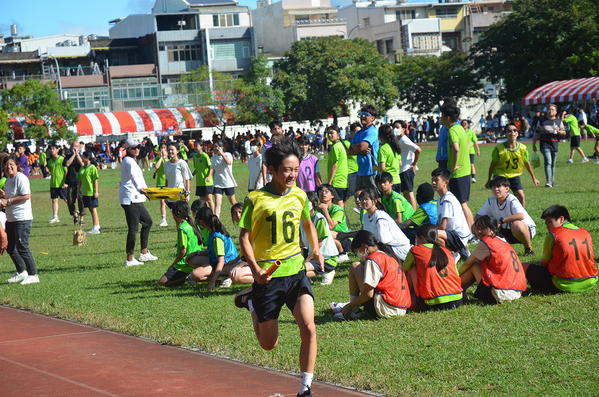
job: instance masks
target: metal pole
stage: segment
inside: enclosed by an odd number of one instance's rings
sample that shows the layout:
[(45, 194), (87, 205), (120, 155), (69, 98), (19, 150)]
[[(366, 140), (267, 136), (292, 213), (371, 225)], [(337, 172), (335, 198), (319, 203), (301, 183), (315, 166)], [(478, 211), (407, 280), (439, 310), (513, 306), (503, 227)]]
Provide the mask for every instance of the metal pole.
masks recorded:
[(60, 75), (58, 62), (57, 61), (56, 56), (55, 58), (52, 54), (48, 54), (48, 56), (54, 59), (56, 65), (56, 69), (57, 77), (59, 88), (59, 94), (61, 101), (63, 98), (63, 93)]

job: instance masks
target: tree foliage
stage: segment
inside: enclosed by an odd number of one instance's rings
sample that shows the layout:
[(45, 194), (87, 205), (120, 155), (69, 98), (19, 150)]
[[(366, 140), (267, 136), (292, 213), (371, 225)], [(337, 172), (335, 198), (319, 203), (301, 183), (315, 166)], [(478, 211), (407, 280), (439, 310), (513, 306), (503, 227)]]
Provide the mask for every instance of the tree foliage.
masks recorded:
[(7, 143), (7, 134), (9, 130), (8, 118), (8, 114), (2, 109), (0, 109), (0, 149), (4, 149)]
[(180, 92), (186, 100), (185, 106), (190, 103), (199, 109), (204, 120), (207, 121), (224, 135), (227, 125), (234, 123), (235, 115), (234, 111), (237, 100), (238, 91), (235, 88), (235, 80), (231, 75), (211, 70), (207, 65), (203, 65), (187, 74), (181, 75), (181, 80)]
[(480, 41), (473, 47), (475, 65), (482, 75), (486, 76), (496, 84), (502, 77), (505, 87), (500, 94), (503, 99), (509, 101), (519, 100), (535, 88), (552, 81), (596, 76), (599, 72), (599, 8), (596, 0), (522, 0), (514, 2), (513, 12), (489, 27), (483, 34)]
[(275, 64), (275, 75), (273, 87), (282, 90), (288, 114), (294, 119), (314, 121), (330, 116), (336, 117), (342, 114), (342, 104), (352, 103), (373, 103), (383, 115), (392, 106), (397, 97), (397, 91), (393, 84), (393, 69), (385, 57), (379, 54), (372, 43), (362, 39), (344, 40), (336, 36), (329, 36), (295, 42), (283, 58)]
[(271, 69), (266, 58), (261, 55), (258, 58), (252, 57), (250, 63), (250, 68), (236, 84), (237, 96), (236, 110), (237, 114), (236, 119), (239, 124), (268, 124), (272, 119), (279, 118), (283, 115), (285, 108), (282, 91), (273, 87), (268, 83), (271, 76)]
[(432, 55), (421, 55), (404, 57), (402, 63), (396, 66), (397, 73), (394, 81), (399, 93), (398, 105), (415, 113), (431, 113), (444, 97), (462, 98), (483, 97), (483, 84), (472, 68), (472, 63), (465, 52), (461, 51), (444, 52), (440, 57)]
[(63, 139), (70, 142), (75, 139), (77, 135), (69, 129), (79, 120), (71, 99), (61, 100), (52, 83), (42, 84), (39, 80), (31, 79), (22, 84), (18, 84), (2, 92), (2, 108), (10, 114), (21, 115), (27, 117), (22, 122), (25, 137), (29, 139), (47, 139), (58, 140)]

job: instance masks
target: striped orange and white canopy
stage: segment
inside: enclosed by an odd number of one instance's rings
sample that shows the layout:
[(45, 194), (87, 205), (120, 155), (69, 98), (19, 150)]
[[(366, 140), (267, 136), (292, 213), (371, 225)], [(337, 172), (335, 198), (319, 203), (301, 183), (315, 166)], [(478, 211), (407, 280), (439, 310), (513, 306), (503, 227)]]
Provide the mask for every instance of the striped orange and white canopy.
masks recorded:
[(528, 94), (521, 102), (522, 105), (531, 105), (549, 103), (560, 103), (583, 100), (594, 99), (599, 98), (599, 77), (593, 77), (589, 78), (585, 78), (552, 82), (537, 88)]

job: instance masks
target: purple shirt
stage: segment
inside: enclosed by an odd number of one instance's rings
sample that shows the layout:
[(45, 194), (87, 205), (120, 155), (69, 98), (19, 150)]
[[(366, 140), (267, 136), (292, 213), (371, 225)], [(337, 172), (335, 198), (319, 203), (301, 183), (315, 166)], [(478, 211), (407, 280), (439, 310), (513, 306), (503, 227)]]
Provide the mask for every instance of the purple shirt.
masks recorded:
[(318, 157), (311, 154), (309, 154), (301, 160), (299, 172), (296, 181), (296, 185), (300, 188), (305, 191), (316, 191), (316, 187), (315, 174), (319, 172)]
[(23, 171), (23, 174), (28, 177), (29, 177), (29, 168), (28, 159), (26, 155), (24, 154), (18, 158), (19, 165), (20, 165)]

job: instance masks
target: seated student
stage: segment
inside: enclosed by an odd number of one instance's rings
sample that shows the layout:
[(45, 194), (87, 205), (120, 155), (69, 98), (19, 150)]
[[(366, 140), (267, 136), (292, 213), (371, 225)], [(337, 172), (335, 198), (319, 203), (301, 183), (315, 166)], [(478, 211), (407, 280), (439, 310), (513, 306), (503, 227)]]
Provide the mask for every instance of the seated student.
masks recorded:
[(405, 199), (403, 195), (393, 190), (393, 176), (387, 172), (382, 172), (376, 176), (375, 180), (379, 188), (382, 193), (381, 200), (384, 207), (387, 212), (398, 224), (410, 218), (410, 217), (415, 211), (409, 202)]
[(237, 226), (239, 224), (241, 217), (243, 205), (241, 202), (237, 203), (231, 207), (231, 215), (233, 223)]
[(419, 206), (415, 213), (408, 219), (400, 224), (399, 226), (409, 239), (412, 245), (416, 245), (416, 227), (425, 224), (437, 225), (437, 202), (434, 198), (434, 191), (431, 184), (427, 183), (423, 183), (418, 187), (416, 195), (416, 200)]
[[(200, 221), (203, 227), (207, 229), (210, 233), (208, 240), (206, 241), (207, 251), (198, 251), (187, 256), (187, 263), (196, 269), (188, 276), (192, 282), (209, 281), (207, 289), (214, 289), (217, 281), (223, 271), (230, 278), (223, 280), (220, 286), (226, 288), (230, 286), (232, 282), (240, 284), (250, 284), (254, 281), (249, 267), (245, 266), (245, 263), (239, 264), (239, 256), (237, 250), (233, 241), (229, 234), (216, 215), (213, 214)], [(234, 273), (230, 271), (238, 268)]]
[(212, 209), (208, 205), (206, 201), (202, 199), (196, 199), (192, 204), (190, 208), (191, 210), (192, 218), (195, 219), (195, 222), (202, 235), (202, 237), (204, 242), (208, 241), (209, 235), (209, 231), (202, 226), (200, 220), (204, 219), (213, 214)]
[(410, 243), (408, 239), (388, 213), (384, 211), (384, 208), (377, 199), (377, 194), (375, 190), (370, 188), (365, 188), (360, 195), (360, 199), (362, 207), (366, 212), (363, 219), (363, 229), (372, 233), (378, 241), (391, 247), (400, 260), (404, 260), (410, 249)]
[(501, 230), (501, 234), (509, 244), (523, 244), (525, 249), (525, 255), (534, 255), (533, 247), (530, 242), (536, 233), (536, 224), (516, 197), (509, 192), (510, 188), (510, 183), (508, 179), (499, 175), (489, 182), (493, 196), (489, 198), (478, 212), (475, 218), (485, 215), (491, 215), (500, 222)]
[(366, 312), (375, 318), (390, 318), (405, 315), (407, 310), (411, 305), (411, 298), (406, 278), (400, 260), (392, 248), (381, 242), (370, 232), (364, 230), (358, 231), (352, 242), (351, 248), (364, 263), (353, 262), (349, 270), (349, 289), (350, 301), (346, 303), (329, 303), (333, 311), (335, 320), (350, 320), (363, 318), (363, 313), (359, 311), (359, 307), (363, 305)]
[(186, 262), (186, 255), (199, 251), (203, 249), (203, 240), (201, 232), (198, 229), (192, 217), (189, 216), (189, 207), (186, 201), (175, 201), (172, 205), (172, 216), (177, 226), (177, 256), (164, 275), (158, 281), (158, 286), (169, 286), (178, 285), (184, 283), (187, 277), (195, 268)]
[(521, 297), (522, 292), (526, 290), (526, 281), (525, 274), (518, 256), (509, 243), (499, 237), (498, 222), (493, 216), (485, 215), (480, 217), (475, 221), (474, 226), (477, 235), (480, 240), (472, 254), (459, 269), (461, 284), (465, 292), (475, 281), (478, 285), (474, 296), (484, 302), (490, 304), (509, 302)]
[(408, 275), (408, 280), (410, 287), (415, 293), (417, 307), (424, 311), (433, 310), (445, 310), (459, 307), (463, 297), (460, 277), (458, 276), (454, 258), (449, 250), (437, 244), (437, 232), (436, 225), (430, 224), (424, 224), (417, 227), (416, 232), (418, 244), (410, 250), (403, 265), (405, 271)]
[(332, 284), (337, 264), (337, 257), (339, 253), (325, 216), (316, 210), (319, 204), (317, 195), (313, 192), (308, 192), (307, 195), (311, 219), (315, 227), (321, 253), (325, 259), (323, 272), (319, 262), (312, 257), (312, 249), (307, 236), (301, 224), (300, 227), (301, 240), (304, 247), (308, 248), (308, 254), (305, 260), (306, 273), (308, 277), (312, 278), (318, 275), (323, 275), (321, 285), (328, 285)]
[(488, 129), (486, 133), (484, 138), (487, 144), (488, 143), (495, 143), (496, 141), (496, 137), (495, 133), (492, 129)]
[(339, 263), (349, 260), (347, 253), (349, 252), (351, 245), (351, 240), (348, 238), (341, 240), (337, 240), (337, 234), (351, 232), (347, 224), (346, 214), (343, 208), (332, 202), (335, 197), (335, 190), (330, 184), (322, 184), (317, 187), (317, 192), (321, 202), (318, 206), (318, 211), (323, 214), (327, 221), (336, 245), (338, 252), (341, 254), (338, 259)]
[(568, 210), (564, 206), (552, 205), (543, 212), (541, 216), (549, 232), (545, 240), (543, 251), (543, 258), (538, 266), (527, 262), (523, 264), (527, 279), (532, 288), (554, 293), (565, 292), (582, 292), (592, 289), (597, 282), (598, 273), (593, 252), (591, 235), (588, 231), (572, 224)]
[(455, 196), (448, 190), (448, 186), (451, 173), (447, 169), (437, 168), (431, 173), (432, 179), (432, 186), (434, 190), (438, 194), (437, 207), (437, 224), (439, 244), (444, 247), (455, 253), (454, 257), (457, 264), (461, 254), (465, 255), (465, 260), (469, 255), (468, 242), (471, 236), (472, 236), (461, 205)]

